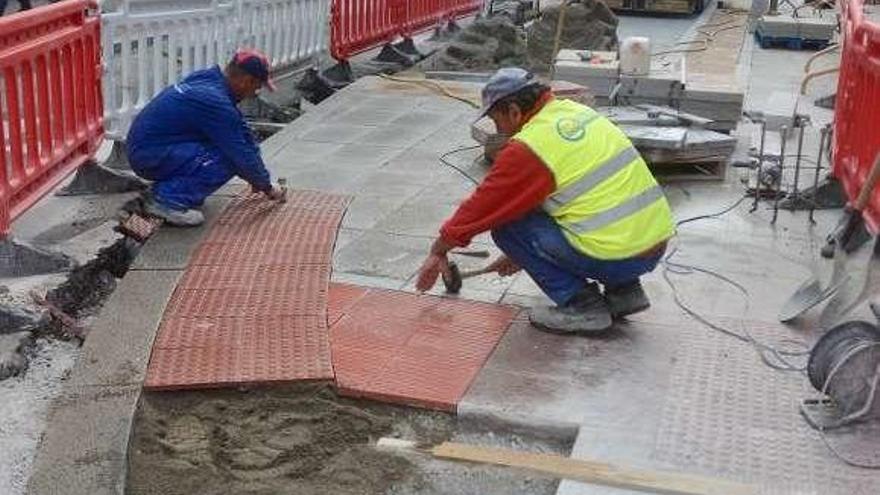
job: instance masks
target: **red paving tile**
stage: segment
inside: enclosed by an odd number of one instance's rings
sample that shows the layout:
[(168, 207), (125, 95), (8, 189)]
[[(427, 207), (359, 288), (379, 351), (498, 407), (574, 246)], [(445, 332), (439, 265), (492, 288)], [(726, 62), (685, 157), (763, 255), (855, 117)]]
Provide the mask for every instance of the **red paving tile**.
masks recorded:
[(515, 316), (516, 308), (491, 304), (373, 289), (365, 292), (356, 287), (331, 284), (329, 305), (331, 314), (342, 314), (331, 327), (331, 346), (337, 386), (341, 394), (440, 410), (453, 411)]
[(291, 193), (286, 204), (271, 203), (250, 195), (238, 198), (226, 208), (196, 252), (166, 308), (149, 364), (145, 388), (165, 390), (237, 386), (305, 380), (333, 379), (326, 314), (330, 260), (337, 229), (349, 198), (308, 191)]
[(332, 326), (362, 297), (368, 292), (368, 288), (353, 285), (336, 283), (331, 283), (329, 289), (329, 294), (327, 312), (327, 316), (328, 324)]

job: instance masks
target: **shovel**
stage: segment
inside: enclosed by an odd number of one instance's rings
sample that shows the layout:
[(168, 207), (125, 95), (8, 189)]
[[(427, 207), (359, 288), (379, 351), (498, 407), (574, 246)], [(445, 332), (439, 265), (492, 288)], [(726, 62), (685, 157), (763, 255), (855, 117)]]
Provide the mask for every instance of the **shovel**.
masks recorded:
[(864, 234), (865, 227), (862, 212), (867, 203), (880, 175), (880, 154), (878, 154), (853, 206), (845, 210), (842, 228), (838, 229), (834, 256), (832, 276), (827, 286), (823, 288), (815, 276), (801, 285), (785, 304), (779, 314), (779, 321), (786, 322), (792, 320), (835, 294), (851, 278), (848, 267), (849, 254), (858, 244), (855, 240)]
[(824, 308), (820, 317), (820, 326), (824, 329), (829, 329), (838, 323), (855, 308), (872, 295), (880, 293), (880, 238), (877, 238), (869, 258), (867, 268), (863, 277), (859, 279), (853, 277), (848, 283), (844, 283)]

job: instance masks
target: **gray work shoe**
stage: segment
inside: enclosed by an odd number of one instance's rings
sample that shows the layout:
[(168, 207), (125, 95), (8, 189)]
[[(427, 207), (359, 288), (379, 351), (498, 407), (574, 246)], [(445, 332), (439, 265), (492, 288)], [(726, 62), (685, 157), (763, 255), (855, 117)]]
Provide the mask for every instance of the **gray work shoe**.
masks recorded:
[(611, 313), (613, 318), (617, 319), (646, 310), (650, 307), (650, 302), (639, 281), (633, 283), (613, 288), (606, 287), (605, 296)]
[(148, 198), (144, 204), (144, 211), (148, 214), (160, 218), (170, 225), (180, 227), (193, 227), (201, 225), (204, 221), (204, 216), (201, 211), (194, 209), (177, 210), (164, 205), (152, 198)]
[(570, 334), (578, 333), (583, 334), (594, 334), (603, 332), (611, 328), (613, 321), (605, 300), (600, 293), (597, 284), (591, 283), (567, 305), (561, 306), (551, 306), (532, 308), (529, 315), (530, 321), (536, 328), (550, 332)]

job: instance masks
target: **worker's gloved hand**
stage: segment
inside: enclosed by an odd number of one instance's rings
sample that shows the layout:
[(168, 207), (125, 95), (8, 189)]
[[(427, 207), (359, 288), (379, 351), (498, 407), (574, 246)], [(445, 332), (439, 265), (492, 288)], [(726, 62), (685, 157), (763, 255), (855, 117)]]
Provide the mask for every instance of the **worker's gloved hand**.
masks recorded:
[(272, 186), (270, 190), (265, 192), (265, 194), (270, 200), (284, 202), (286, 199), (286, 191), (282, 188), (276, 186)]
[(522, 268), (505, 255), (503, 255), (498, 258), (487, 267), (489, 271), (497, 272), (502, 277), (510, 276), (519, 272)]
[(420, 292), (424, 292), (429, 290), (435, 285), (440, 274), (446, 277), (451, 277), (448, 258), (445, 254), (437, 254), (431, 253), (426, 259), (421, 266), (416, 284), (416, 289)]

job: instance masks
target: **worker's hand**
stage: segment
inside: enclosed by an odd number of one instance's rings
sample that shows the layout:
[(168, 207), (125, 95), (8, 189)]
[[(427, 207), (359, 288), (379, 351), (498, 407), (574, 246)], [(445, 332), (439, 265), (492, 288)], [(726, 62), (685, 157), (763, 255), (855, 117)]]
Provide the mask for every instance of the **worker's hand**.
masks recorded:
[(281, 188), (276, 186), (272, 186), (270, 190), (265, 192), (265, 194), (270, 200), (282, 202), (286, 201), (286, 191)]
[(496, 272), (503, 277), (510, 276), (517, 273), (521, 270), (521, 267), (508, 257), (506, 255), (502, 255), (489, 265), (488, 270)]
[(416, 289), (420, 292), (425, 292), (429, 290), (436, 284), (438, 276), (441, 274), (446, 277), (451, 277), (448, 258), (445, 254), (437, 254), (431, 253), (423, 263), (419, 271), (419, 275), (416, 284)]

